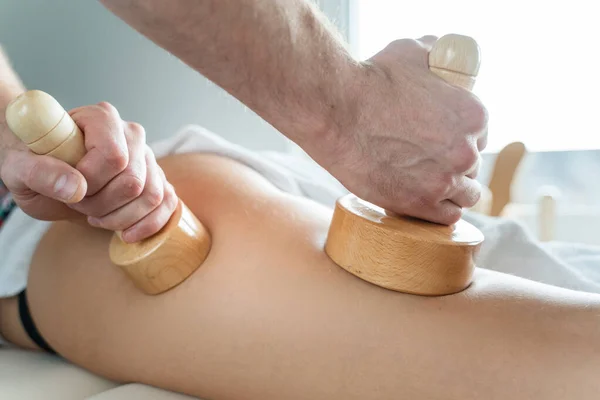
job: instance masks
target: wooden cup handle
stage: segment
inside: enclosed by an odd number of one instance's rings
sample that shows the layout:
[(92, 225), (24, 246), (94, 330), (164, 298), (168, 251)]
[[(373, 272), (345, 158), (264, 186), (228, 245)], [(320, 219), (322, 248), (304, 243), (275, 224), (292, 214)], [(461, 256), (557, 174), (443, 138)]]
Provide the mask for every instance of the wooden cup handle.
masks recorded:
[[(41, 155), (48, 155), (63, 161), (74, 167), (83, 158), (86, 153), (83, 133), (68, 113), (58, 102), (54, 97), (40, 90), (31, 90), (22, 94), (9, 103), (6, 110), (6, 118), (9, 129), (27, 145), (32, 152)], [(114, 233), (121, 239), (121, 230)]]
[(86, 153), (83, 134), (70, 116), (54, 98), (45, 92), (37, 90), (33, 90), (24, 93), (13, 100), (6, 109), (6, 118), (8, 126), (13, 133), (18, 137), (36, 154), (52, 156), (65, 162), (74, 167), (83, 157)]
[[(211, 248), (211, 238), (209, 232), (187, 207), (180, 200), (177, 207), (166, 226), (152, 236), (136, 243), (124, 243), (119, 232), (115, 232), (109, 246), (109, 256), (112, 262), (123, 270), (140, 290), (148, 294), (159, 294), (167, 291), (183, 282), (204, 262)], [(7, 108), (6, 117), (9, 128), (18, 137), (35, 153), (42, 155), (49, 155), (66, 162), (74, 168), (86, 153), (83, 134), (70, 116), (51, 95), (38, 90), (32, 90), (21, 95), (12, 101)]]
[[(480, 49), (475, 40), (467, 36), (455, 34), (449, 34), (440, 38), (434, 45), (429, 54), (429, 67), (431, 71), (450, 84), (470, 91), (473, 87), (479, 71), (481, 59)], [(492, 201), (491, 196), (491, 191), (485, 187), (482, 190), (481, 197), (477, 204), (470, 209), (475, 211), (479, 210), (488, 211)]]
[(461, 87), (468, 90), (472, 90), (479, 71), (481, 59), (480, 49), (475, 40), (467, 36), (455, 34), (449, 34), (440, 38), (434, 45), (429, 54), (429, 67), (431, 71), (452, 85)]

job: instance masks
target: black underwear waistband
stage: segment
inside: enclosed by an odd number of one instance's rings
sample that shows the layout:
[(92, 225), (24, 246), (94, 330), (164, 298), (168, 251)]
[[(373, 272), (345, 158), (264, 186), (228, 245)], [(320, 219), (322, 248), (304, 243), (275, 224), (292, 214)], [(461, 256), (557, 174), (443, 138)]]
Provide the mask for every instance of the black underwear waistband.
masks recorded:
[(24, 290), (18, 294), (18, 300), (19, 314), (22, 325), (27, 334), (36, 345), (45, 351), (51, 354), (57, 354), (52, 348), (44, 339), (38, 330), (32, 318), (26, 296), (26, 290)]

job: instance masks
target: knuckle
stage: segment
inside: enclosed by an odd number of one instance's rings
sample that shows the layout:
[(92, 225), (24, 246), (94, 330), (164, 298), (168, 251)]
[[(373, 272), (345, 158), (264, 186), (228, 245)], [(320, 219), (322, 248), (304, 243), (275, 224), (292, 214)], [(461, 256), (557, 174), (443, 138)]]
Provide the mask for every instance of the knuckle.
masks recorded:
[(139, 133), (145, 131), (145, 128), (139, 123), (131, 121), (130, 121), (126, 123), (129, 130), (130, 130), (135, 133)]
[(478, 147), (479, 150), (482, 151), (487, 147), (488, 139), (488, 131), (487, 127), (486, 127), (479, 138), (478, 139), (477, 143)]
[(476, 179), (479, 174), (481, 167), (481, 158), (479, 155), (475, 164), (474, 164), (467, 175), (467, 177), (471, 178), (472, 179)]
[(488, 123), (489, 117), (487, 110), (479, 101), (473, 111), (473, 117), (477, 128), (477, 132), (483, 131), (487, 127)]
[(145, 192), (145, 198), (147, 202), (152, 208), (156, 208), (162, 203), (164, 196), (164, 191), (161, 185), (153, 185), (155, 184), (149, 186)]
[(130, 135), (143, 142), (145, 142), (146, 134), (145, 128), (140, 124), (136, 122), (127, 122), (126, 125), (127, 130), (129, 135)]
[(388, 47), (391, 49), (412, 48), (412, 47), (416, 48), (420, 47), (419, 43), (417, 40), (409, 38), (399, 38), (401, 39), (396, 39), (391, 42)]
[(112, 113), (116, 112), (116, 108), (110, 103), (106, 101), (102, 101), (96, 105), (106, 113), (109, 114), (114, 114)]
[(147, 166), (153, 165), (154, 166), (159, 170), (159, 175), (160, 173), (161, 179), (164, 175), (164, 174), (162, 170), (158, 165), (156, 161), (156, 158), (152, 149), (146, 143), (144, 146), (144, 158)]
[(462, 119), (467, 125), (466, 127), (470, 133), (477, 133), (482, 132), (486, 129), (488, 121), (488, 114), (487, 110), (480, 101), (473, 97), (471, 97), (469, 101), (465, 102), (461, 111)]
[(463, 145), (458, 148), (455, 153), (454, 162), (454, 172), (462, 174), (466, 173), (472, 170), (478, 164), (479, 160), (479, 154), (477, 150), (471, 145), (466, 141), (465, 141)]
[(120, 187), (124, 197), (128, 199), (138, 198), (144, 191), (144, 182), (135, 175), (133, 174), (126, 174), (121, 177)]
[(128, 164), (129, 160), (128, 154), (126, 150), (119, 146), (117, 142), (113, 141), (106, 145), (106, 150), (104, 154), (105, 161), (111, 168), (120, 172), (125, 170)]
[(37, 177), (43, 176), (47, 174), (48, 172), (41, 161), (41, 159), (37, 159), (32, 162), (30, 169), (25, 173), (22, 179), (23, 183), (28, 187), (31, 188), (36, 180)]
[(175, 210), (177, 208), (178, 202), (178, 198), (173, 187), (169, 185), (168, 184), (169, 188), (166, 192), (165, 198), (165, 202), (171, 212)]

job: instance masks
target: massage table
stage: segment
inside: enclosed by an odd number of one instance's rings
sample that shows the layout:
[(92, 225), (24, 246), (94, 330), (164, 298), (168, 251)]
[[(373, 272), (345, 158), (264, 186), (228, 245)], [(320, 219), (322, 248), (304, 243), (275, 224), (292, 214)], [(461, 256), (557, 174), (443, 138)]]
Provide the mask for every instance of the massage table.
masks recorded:
[(139, 384), (118, 384), (97, 376), (55, 356), (41, 353), (9, 348), (0, 348), (0, 400), (145, 400), (182, 400), (194, 398)]

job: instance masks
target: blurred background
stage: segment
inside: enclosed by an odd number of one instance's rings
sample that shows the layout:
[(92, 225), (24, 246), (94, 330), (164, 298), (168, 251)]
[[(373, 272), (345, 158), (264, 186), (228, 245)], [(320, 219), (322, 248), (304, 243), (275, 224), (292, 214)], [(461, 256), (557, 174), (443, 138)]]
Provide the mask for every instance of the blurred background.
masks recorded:
[[(553, 193), (556, 208), (552, 217), (553, 239), (600, 244), (594, 228), (600, 220), (600, 186), (594, 176), (600, 173), (600, 139), (593, 95), (600, 90), (600, 75), (593, 71), (600, 56), (588, 48), (600, 35), (600, 24), (596, 24), (594, 2), (585, 0), (557, 1), (540, 0), (491, 2), (472, 0), (431, 0), (424, 2), (397, 0), (318, 0), (318, 5), (333, 20), (348, 42), (350, 51), (358, 58), (367, 59), (394, 39), (434, 34), (439, 36), (452, 32), (470, 35), (478, 41), (482, 50), (482, 67), (473, 92), (482, 99), (490, 114), (489, 145), (485, 152), (481, 181), (488, 182), (498, 151), (511, 142), (520, 141), (527, 146), (527, 154), (520, 164), (512, 186), (510, 216), (524, 222), (536, 235), (540, 228), (538, 203), (542, 193)], [(137, 121), (146, 127), (150, 141), (168, 136), (187, 123), (199, 124), (247, 148), (292, 152), (305, 156), (294, 144), (228, 94), (140, 35), (107, 11), (96, 0), (1, 0), (0, 5), (0, 41), (27, 87), (48, 91), (67, 108), (109, 100), (119, 109), (124, 119)]]

